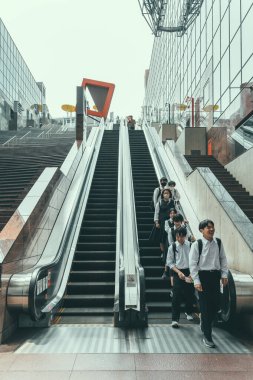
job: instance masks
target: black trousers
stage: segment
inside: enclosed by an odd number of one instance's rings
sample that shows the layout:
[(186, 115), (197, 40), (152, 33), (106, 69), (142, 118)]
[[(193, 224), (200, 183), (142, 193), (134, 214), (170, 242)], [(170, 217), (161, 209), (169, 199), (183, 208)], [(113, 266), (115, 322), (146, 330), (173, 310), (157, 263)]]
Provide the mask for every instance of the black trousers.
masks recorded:
[[(190, 315), (193, 311), (194, 290), (194, 286), (190, 283), (186, 283), (185, 281), (180, 279), (177, 273), (173, 271), (173, 286), (172, 309), (172, 320), (175, 321), (179, 321), (180, 315), (180, 306), (182, 301), (184, 300), (185, 301), (186, 309), (186, 313)], [(188, 277), (190, 273), (188, 268), (179, 270), (183, 273)]]
[(220, 283), (221, 275), (220, 271), (217, 270), (213, 271), (199, 271), (199, 276), (200, 280), (203, 290), (202, 292), (198, 292), (199, 299), (199, 303), (201, 315), (201, 322), (202, 330), (206, 339), (211, 340), (212, 338), (212, 326), (215, 319), (218, 311), (220, 307)]

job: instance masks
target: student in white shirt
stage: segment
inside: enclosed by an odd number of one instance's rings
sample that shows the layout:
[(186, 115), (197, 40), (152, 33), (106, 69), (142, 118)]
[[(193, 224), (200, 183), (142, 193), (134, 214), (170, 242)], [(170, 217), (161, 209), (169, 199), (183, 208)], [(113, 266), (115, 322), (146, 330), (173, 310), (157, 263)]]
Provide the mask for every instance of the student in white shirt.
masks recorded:
[(176, 187), (176, 185), (175, 181), (172, 180), (168, 182), (168, 186), (172, 193), (173, 198), (175, 202), (178, 202), (180, 198), (180, 194), (178, 190), (174, 187)]
[(215, 347), (212, 337), (212, 325), (215, 319), (220, 306), (220, 282), (224, 286), (226, 286), (228, 282), (228, 265), (222, 242), (218, 239), (214, 238), (214, 234), (215, 230), (213, 221), (206, 219), (199, 223), (199, 229), (203, 236), (200, 240), (192, 244), (189, 263), (191, 276), (194, 282), (194, 287), (198, 292), (201, 317), (201, 329), (204, 335), (203, 341), (204, 345), (211, 348)]
[(189, 255), (191, 244), (186, 238), (187, 233), (186, 228), (182, 227), (176, 230), (176, 242), (170, 245), (168, 252), (166, 265), (170, 268), (173, 274), (173, 285), (172, 308), (172, 328), (179, 328), (180, 310), (180, 305), (183, 298), (185, 300), (186, 310), (186, 315), (188, 320), (193, 320), (192, 314), (193, 310), (194, 288), (190, 275), (189, 264)]
[(160, 180), (160, 186), (154, 189), (153, 196), (153, 205), (155, 210), (156, 205), (160, 200), (161, 199), (161, 195), (162, 191), (166, 188), (168, 188), (168, 182), (166, 177), (162, 177)]

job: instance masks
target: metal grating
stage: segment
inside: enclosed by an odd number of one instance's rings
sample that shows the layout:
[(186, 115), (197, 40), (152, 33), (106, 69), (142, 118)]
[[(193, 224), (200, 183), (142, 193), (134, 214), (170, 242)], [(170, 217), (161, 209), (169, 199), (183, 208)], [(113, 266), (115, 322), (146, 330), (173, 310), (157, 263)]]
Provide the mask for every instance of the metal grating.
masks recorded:
[(143, 329), (127, 330), (116, 328), (112, 326), (92, 325), (59, 325), (50, 327), (48, 330), (43, 329), (35, 333), (33, 337), (28, 340), (16, 350), (15, 354), (46, 353), (197, 353), (240, 353), (244, 354), (253, 352), (228, 332), (217, 328), (214, 329), (214, 339), (217, 345), (217, 349), (209, 349), (204, 347), (202, 343), (200, 330), (198, 325), (181, 325), (180, 329), (176, 330), (166, 325), (153, 325), (149, 328)]

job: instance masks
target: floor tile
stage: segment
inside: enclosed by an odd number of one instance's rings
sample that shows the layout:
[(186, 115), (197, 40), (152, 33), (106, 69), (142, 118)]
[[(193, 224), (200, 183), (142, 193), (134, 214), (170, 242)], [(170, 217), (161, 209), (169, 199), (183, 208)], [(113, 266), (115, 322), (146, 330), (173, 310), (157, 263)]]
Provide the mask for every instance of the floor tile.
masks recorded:
[(75, 371), (84, 370), (90, 370), (107, 371), (113, 370), (124, 371), (135, 370), (134, 355), (132, 354), (78, 354), (75, 363), (73, 370)]
[(252, 369), (253, 365), (253, 355), (206, 354), (172, 354), (168, 355), (164, 354), (135, 354), (135, 358), (136, 370), (165, 370), (172, 371), (170, 370), (189, 371), (220, 371), (218, 370), (227, 371), (244, 371)]
[(5, 372), (1, 378), (1, 380), (69, 380), (71, 373), (71, 371), (35, 371), (37, 372), (32, 371), (26, 372), (28, 371), (12, 371), (8, 372)]
[(0, 354), (0, 371), (4, 371), (9, 369), (11, 365), (14, 360), (14, 356), (13, 354), (1, 353)]
[(52, 355), (46, 354), (14, 354), (14, 360), (10, 368), (11, 371), (68, 371), (72, 370), (76, 356), (75, 354), (56, 354)]
[(162, 371), (156, 370), (158, 371), (136, 371), (136, 379), (139, 380), (167, 380), (171, 379), (180, 380), (191, 380), (195, 378), (199, 380), (199, 377), (198, 372), (178, 371), (170, 371), (172, 372), (164, 371), (160, 370)]
[(70, 376), (70, 380), (88, 380), (92, 379), (107, 380), (136, 380), (136, 375), (135, 371), (73, 371)]

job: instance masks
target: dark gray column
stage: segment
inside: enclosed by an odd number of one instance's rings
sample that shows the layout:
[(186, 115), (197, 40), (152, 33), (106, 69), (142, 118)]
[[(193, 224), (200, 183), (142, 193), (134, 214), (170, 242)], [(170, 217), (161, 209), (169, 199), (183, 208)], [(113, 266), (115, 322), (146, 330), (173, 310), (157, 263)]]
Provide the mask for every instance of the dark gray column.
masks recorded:
[(85, 121), (86, 105), (86, 101), (84, 93), (84, 88), (81, 86), (77, 86), (77, 90), (76, 94), (77, 96), (76, 109), (76, 140), (80, 141), (85, 140), (86, 140), (86, 130)]

